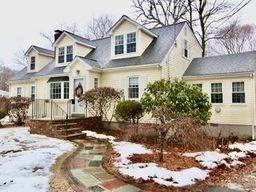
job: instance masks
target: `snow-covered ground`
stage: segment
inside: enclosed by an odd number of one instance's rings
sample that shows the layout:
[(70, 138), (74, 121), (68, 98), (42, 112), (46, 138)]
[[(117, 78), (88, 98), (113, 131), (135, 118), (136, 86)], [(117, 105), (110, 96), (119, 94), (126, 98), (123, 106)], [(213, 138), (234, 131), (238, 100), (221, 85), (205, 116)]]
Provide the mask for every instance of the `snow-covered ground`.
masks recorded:
[(0, 119), (0, 123), (3, 125), (6, 125), (11, 123), (11, 121), (9, 117), (10, 116), (5, 116), (4, 118)]
[(132, 163), (129, 159), (132, 155), (137, 154), (150, 154), (153, 152), (142, 145), (124, 141), (118, 142), (114, 142), (115, 138), (94, 132), (90, 131), (84, 131), (88, 136), (100, 139), (107, 139), (112, 144), (113, 148), (119, 155), (116, 159), (114, 166), (118, 169), (121, 174), (137, 179), (141, 178), (144, 180), (148, 180), (152, 179), (157, 183), (163, 185), (180, 187), (195, 184), (198, 180), (203, 180), (208, 177), (210, 172), (214, 169), (221, 165), (224, 165), (228, 167), (233, 167), (244, 163), (239, 160), (246, 158), (252, 153), (256, 154), (256, 142), (252, 142), (244, 144), (238, 143), (229, 146), (230, 151), (228, 154), (222, 153), (218, 151), (205, 151), (194, 153), (185, 153), (182, 155), (195, 158), (205, 169), (201, 169), (196, 167), (189, 168), (178, 171), (172, 171), (165, 168), (160, 167), (154, 163)]
[(116, 159), (114, 166), (118, 169), (121, 174), (132, 177), (132, 178), (137, 179), (141, 178), (144, 180), (153, 180), (157, 183), (162, 185), (171, 186), (175, 186), (180, 187), (194, 184), (200, 180), (204, 180), (208, 175), (208, 170), (203, 170), (196, 167), (192, 167), (188, 169), (184, 169), (179, 171), (172, 171), (165, 168), (161, 167), (154, 163), (131, 163), (129, 159), (132, 155), (137, 154), (150, 154), (153, 152), (142, 145), (129, 142), (125, 142), (123, 141), (119, 142), (115, 142), (111, 136), (102, 135), (95, 132), (91, 132), (84, 131), (88, 136), (100, 139), (107, 139), (112, 144), (113, 148), (120, 155)]
[(51, 173), (51, 167), (55, 162), (56, 158), (65, 153), (74, 150), (75, 146), (70, 142), (52, 138), (40, 135), (31, 135), (28, 130), (28, 128), (10, 128), (6, 129), (0, 129), (0, 191), (3, 192), (44, 192), (49, 191), (49, 184)]

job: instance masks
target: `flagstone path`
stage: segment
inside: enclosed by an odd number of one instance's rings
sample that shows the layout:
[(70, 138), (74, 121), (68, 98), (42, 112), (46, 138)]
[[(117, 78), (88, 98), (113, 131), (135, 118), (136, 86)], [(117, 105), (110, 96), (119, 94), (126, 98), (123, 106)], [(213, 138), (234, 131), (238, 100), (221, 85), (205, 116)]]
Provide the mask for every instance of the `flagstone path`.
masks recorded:
[(70, 161), (69, 166), (69, 173), (73, 180), (77, 181), (71, 185), (76, 185), (76, 189), (79, 189), (80, 191), (101, 192), (109, 191), (116, 192), (139, 192), (140, 189), (132, 185), (128, 184), (121, 180), (109, 174), (105, 171), (101, 165), (102, 164), (102, 160), (106, 151), (107, 147), (105, 144), (102, 144), (83, 141), (81, 149)]

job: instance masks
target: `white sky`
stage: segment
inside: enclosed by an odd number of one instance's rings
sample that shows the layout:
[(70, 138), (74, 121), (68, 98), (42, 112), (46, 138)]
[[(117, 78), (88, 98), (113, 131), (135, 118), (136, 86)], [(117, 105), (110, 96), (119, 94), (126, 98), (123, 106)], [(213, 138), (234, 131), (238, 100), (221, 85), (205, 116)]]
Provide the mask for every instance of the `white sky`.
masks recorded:
[[(27, 49), (32, 44), (42, 46), (44, 47), (44, 42), (40, 35), (40, 32), (52, 32), (62, 24), (77, 23), (81, 27), (88, 23), (93, 16), (104, 14), (110, 14), (117, 20), (121, 15), (126, 14), (132, 17), (134, 17), (131, 7), (132, 3), (132, 0), (1, 0), (0, 7), (0, 58), (7, 66), (14, 67), (15, 65), (13, 60), (14, 56), (14, 53), (21, 49)], [(245, 8), (241, 14), (244, 22), (247, 23), (256, 23), (256, 0), (253, 0), (250, 5)]]

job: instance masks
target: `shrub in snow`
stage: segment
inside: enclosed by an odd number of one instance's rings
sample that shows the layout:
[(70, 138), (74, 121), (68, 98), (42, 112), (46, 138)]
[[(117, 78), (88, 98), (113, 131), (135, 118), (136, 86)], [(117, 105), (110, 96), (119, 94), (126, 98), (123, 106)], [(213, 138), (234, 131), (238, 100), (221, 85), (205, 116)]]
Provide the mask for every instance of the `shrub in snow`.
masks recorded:
[(179, 122), (182, 118), (187, 117), (197, 120), (199, 124), (206, 123), (210, 118), (211, 114), (210, 110), (211, 106), (208, 96), (202, 92), (199, 88), (189, 85), (184, 82), (180, 81), (172, 82), (168, 80), (161, 80), (153, 83), (149, 83), (141, 100), (142, 105), (146, 112), (152, 114), (152, 116), (158, 120), (156, 126), (155, 124), (155, 129), (158, 133), (159, 137), (159, 145), (160, 151), (159, 156), (159, 160), (163, 162), (163, 151), (164, 145), (166, 141), (168, 132), (172, 129), (174, 133), (175, 131), (181, 127)]
[(99, 116), (103, 118), (104, 120), (108, 122), (108, 126), (110, 126), (111, 121), (112, 121), (115, 109), (116, 104), (123, 96), (123, 92), (110, 87), (100, 87), (102, 88), (92, 89), (88, 91), (87, 91), (81, 96), (80, 100), (85, 102), (89, 113), (94, 116)]
[(29, 107), (31, 102), (30, 98), (23, 97), (17, 96), (18, 97), (14, 97), (10, 98), (10, 109), (8, 113), (10, 117), (15, 125), (20, 126), (25, 124), (25, 120), (26, 120)]
[(8, 112), (10, 108), (10, 100), (8, 98), (4, 97), (1, 97), (0, 95), (0, 128), (2, 125), (2, 119), (6, 117), (8, 114)]

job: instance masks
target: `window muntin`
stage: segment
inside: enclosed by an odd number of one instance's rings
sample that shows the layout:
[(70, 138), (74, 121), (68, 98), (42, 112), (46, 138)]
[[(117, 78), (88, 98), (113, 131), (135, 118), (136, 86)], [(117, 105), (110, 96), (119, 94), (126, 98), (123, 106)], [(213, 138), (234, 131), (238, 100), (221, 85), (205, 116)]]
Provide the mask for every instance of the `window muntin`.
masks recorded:
[(223, 103), (223, 98), (222, 87), (222, 83), (212, 83), (211, 86), (211, 103)]
[(67, 46), (66, 53), (66, 62), (71, 62), (73, 59), (73, 46)]
[(64, 99), (69, 99), (69, 82), (64, 82)]
[(65, 47), (61, 47), (59, 48), (58, 57), (58, 63), (64, 63), (65, 57)]
[(56, 82), (54, 83), (50, 83), (50, 99), (61, 99), (61, 82)]
[(193, 86), (197, 87), (202, 90), (202, 84), (193, 84)]
[(31, 59), (30, 64), (30, 70), (35, 70), (35, 57), (34, 56), (29, 59)]
[(123, 54), (124, 52), (124, 36), (122, 35), (117, 35), (119, 36), (115, 36), (115, 55)]
[(22, 88), (21, 87), (17, 87), (17, 96), (22, 96)]
[(129, 81), (128, 92), (128, 98), (132, 98), (131, 99), (135, 98), (139, 98), (139, 77), (129, 77)]
[(233, 82), (232, 85), (232, 103), (245, 103), (245, 95), (244, 86), (244, 82)]
[(189, 57), (188, 42), (187, 40), (186, 40), (184, 40), (184, 57), (187, 58)]
[(131, 33), (127, 34), (127, 53), (137, 52), (136, 51), (136, 33)]
[(94, 78), (94, 89), (97, 89), (98, 87), (98, 78)]
[(35, 100), (35, 86), (31, 86), (31, 100)]

